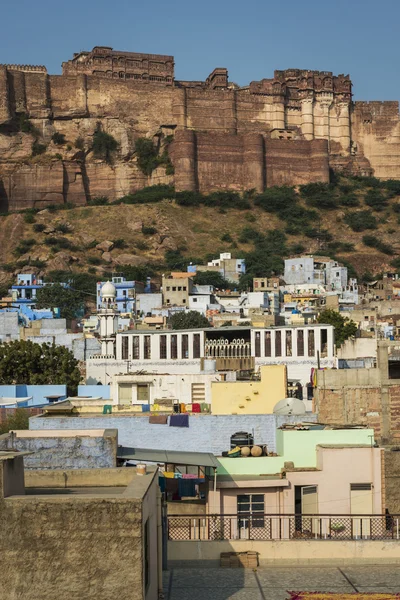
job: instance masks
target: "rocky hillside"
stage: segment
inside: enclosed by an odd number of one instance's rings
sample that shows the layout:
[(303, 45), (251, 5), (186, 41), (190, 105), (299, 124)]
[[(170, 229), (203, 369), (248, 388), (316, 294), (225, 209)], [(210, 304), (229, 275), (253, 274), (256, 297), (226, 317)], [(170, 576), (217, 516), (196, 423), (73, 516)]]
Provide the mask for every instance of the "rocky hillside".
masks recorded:
[[(10, 282), (17, 272), (37, 272), (48, 276), (55, 271), (72, 271), (87, 272), (99, 279), (114, 272), (140, 267), (141, 274), (147, 271), (156, 278), (167, 269), (181, 268), (189, 261), (202, 261), (223, 251), (231, 251), (234, 256), (246, 256), (250, 275), (260, 275), (280, 270), (284, 257), (304, 252), (329, 255), (351, 266), (360, 278), (366, 274), (375, 275), (387, 270), (397, 270), (400, 266), (400, 238), (399, 233), (400, 183), (395, 181), (382, 183), (374, 179), (338, 178), (331, 185), (311, 184), (297, 191), (292, 188), (271, 188), (259, 196), (249, 193), (243, 198), (231, 193), (218, 193), (206, 198), (190, 193), (175, 194), (165, 186), (165, 192), (141, 197), (127, 196), (118, 204), (104, 204), (105, 198), (95, 200), (99, 205), (79, 207), (53, 206), (43, 210), (31, 210), (0, 215), (0, 282), (4, 285)], [(172, 197), (159, 200), (163, 195)]]

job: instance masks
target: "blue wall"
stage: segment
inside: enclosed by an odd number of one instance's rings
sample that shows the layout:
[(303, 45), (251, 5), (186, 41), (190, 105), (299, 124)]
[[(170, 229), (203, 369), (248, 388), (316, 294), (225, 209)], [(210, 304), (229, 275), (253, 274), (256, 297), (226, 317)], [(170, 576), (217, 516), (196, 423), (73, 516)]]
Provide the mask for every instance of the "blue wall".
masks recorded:
[(111, 386), (105, 385), (78, 385), (78, 396), (100, 397), (104, 399), (111, 399)]
[(46, 396), (53, 395), (60, 395), (62, 400), (67, 397), (67, 392), (66, 385), (31, 385), (19, 384), (17, 385), (0, 385), (0, 406), (1, 404), (1, 397), (16, 398), (20, 398), (32, 396), (32, 400), (23, 403), (19, 403), (20, 407), (34, 406), (38, 405), (47, 404)]
[[(254, 443), (259, 444), (266, 444), (271, 451), (276, 451), (276, 428), (287, 422), (295, 423), (301, 421), (301, 417), (284, 417), (272, 415), (223, 415), (219, 416), (207, 415), (189, 416), (189, 428), (179, 428), (163, 425), (149, 424), (149, 416), (114, 416), (112, 414), (87, 417), (31, 417), (29, 427), (32, 430), (71, 429), (118, 429), (118, 445), (143, 448), (186, 451), (209, 452), (219, 455), (224, 451), (230, 449), (230, 436), (239, 431), (254, 432)], [(317, 414), (307, 414), (303, 419), (309, 421), (317, 421)]]

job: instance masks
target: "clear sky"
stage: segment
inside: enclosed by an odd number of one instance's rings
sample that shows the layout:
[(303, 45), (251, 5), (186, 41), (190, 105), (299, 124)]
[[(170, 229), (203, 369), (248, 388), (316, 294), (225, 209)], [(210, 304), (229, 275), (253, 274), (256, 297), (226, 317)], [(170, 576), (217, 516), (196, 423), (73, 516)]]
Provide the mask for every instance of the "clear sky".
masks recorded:
[(202, 0), (195, 2), (191, 0), (68, 0), (1, 0), (0, 5), (0, 20), (2, 24), (0, 39), (0, 63), (44, 64), (52, 75), (60, 73), (62, 61), (70, 59), (74, 51), (90, 50), (94, 45), (107, 45), (120, 50), (174, 55), (176, 79), (204, 79), (217, 66), (228, 67), (230, 80), (244, 86), (252, 80), (272, 77), (274, 69), (301, 68), (351, 74), (355, 99), (374, 100), (400, 100), (400, 0)]

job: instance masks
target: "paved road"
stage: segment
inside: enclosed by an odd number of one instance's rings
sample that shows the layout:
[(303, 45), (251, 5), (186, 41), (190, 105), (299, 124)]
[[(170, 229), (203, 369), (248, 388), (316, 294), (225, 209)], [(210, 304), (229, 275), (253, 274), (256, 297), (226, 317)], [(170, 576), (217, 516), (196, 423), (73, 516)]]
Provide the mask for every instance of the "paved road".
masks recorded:
[(195, 568), (175, 568), (164, 573), (164, 584), (165, 600), (287, 600), (289, 596), (288, 591), (355, 592), (383, 592), (400, 593), (400, 569), (395, 565), (367, 565), (368, 566), (330, 567), (324, 566), (258, 567), (256, 571), (249, 569)]

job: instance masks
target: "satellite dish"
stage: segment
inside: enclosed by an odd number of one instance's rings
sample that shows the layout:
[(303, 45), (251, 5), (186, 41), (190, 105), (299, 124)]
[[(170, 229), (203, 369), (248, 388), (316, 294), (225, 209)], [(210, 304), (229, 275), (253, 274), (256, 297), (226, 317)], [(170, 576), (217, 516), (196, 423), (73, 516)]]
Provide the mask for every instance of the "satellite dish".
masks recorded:
[(296, 398), (285, 398), (276, 404), (273, 410), (273, 414), (278, 415), (290, 416), (293, 415), (304, 415), (306, 411), (305, 405), (303, 401)]

